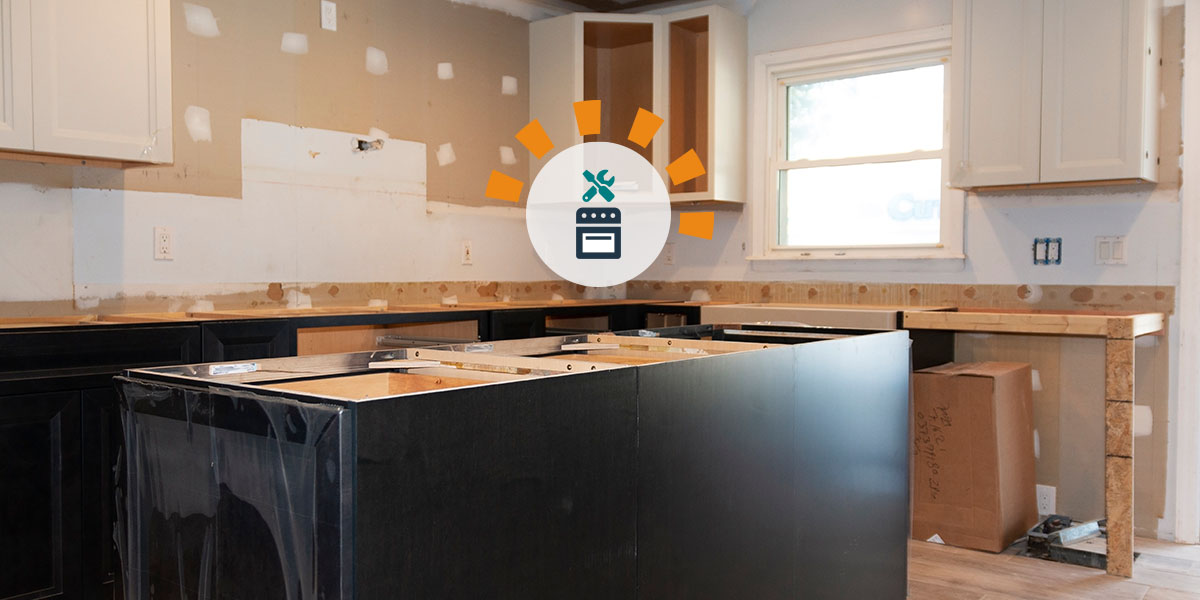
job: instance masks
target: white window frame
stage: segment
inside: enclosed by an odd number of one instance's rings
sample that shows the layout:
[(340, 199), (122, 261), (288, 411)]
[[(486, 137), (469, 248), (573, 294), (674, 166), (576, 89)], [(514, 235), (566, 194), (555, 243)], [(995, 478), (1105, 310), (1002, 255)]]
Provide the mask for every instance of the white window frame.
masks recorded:
[[(752, 249), (748, 259), (754, 261), (790, 261), (804, 270), (875, 270), (891, 268), (910, 270), (962, 270), (964, 263), (964, 192), (949, 187), (949, 131), (951, 34), (949, 25), (927, 29), (820, 45), (758, 55), (754, 59), (754, 83), (752, 87), (751, 164), (749, 187)], [(816, 161), (786, 161), (783, 127), (786, 122), (786, 85), (802, 78), (819, 80), (823, 74), (838, 76), (875, 72), (938, 61), (945, 63), (943, 147), (941, 151), (912, 153), (914, 159), (940, 155), (942, 160), (941, 241), (935, 245), (917, 245), (830, 247), (807, 247), (778, 245), (779, 169), (796, 162), (812, 167)]]

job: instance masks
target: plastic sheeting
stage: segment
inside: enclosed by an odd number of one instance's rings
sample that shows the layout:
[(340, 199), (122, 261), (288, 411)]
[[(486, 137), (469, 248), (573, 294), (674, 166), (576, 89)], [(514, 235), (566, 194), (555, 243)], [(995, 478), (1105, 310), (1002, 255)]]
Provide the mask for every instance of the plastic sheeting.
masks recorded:
[(197, 388), (167, 387), (153, 382), (117, 377), (126, 445), (124, 484), (118, 490), (118, 503), (125, 503), (116, 531), (124, 572), (127, 598), (182, 599), (316, 599), (353, 597), (350, 557), (352, 481), (350, 413), (341, 406), (300, 402), (221, 390), (219, 395)]

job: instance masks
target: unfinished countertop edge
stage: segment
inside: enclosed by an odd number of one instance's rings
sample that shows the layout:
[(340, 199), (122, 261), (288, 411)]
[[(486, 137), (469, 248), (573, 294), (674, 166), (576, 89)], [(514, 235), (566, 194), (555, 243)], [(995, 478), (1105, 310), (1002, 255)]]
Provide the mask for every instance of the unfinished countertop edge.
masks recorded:
[(1005, 312), (1001, 311), (977, 311), (934, 312), (915, 310), (904, 310), (904, 325), (906, 329), (928, 329), (988, 333), (1005, 333), (1043, 335), (1056, 335), (1128, 339), (1163, 332), (1167, 317), (1162, 313), (1114, 314), (1088, 314), (1064, 312), (1050, 313)]

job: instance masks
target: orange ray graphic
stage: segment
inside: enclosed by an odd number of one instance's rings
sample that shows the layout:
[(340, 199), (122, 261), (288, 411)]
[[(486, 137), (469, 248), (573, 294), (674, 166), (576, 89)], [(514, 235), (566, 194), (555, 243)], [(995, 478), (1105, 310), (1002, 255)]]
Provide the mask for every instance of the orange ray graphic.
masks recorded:
[(715, 220), (715, 212), (690, 212), (688, 213), (680, 213), (678, 233), (689, 236), (711, 240), (712, 239)]
[(693, 148), (668, 165), (666, 169), (672, 181), (673, 186), (689, 181), (706, 173), (705, 169), (699, 157)]
[(578, 130), (580, 135), (592, 135), (601, 133), (601, 100), (587, 100), (573, 103)]
[(627, 139), (644, 148), (650, 143), (663, 121), (663, 119), (649, 111), (639, 108)]
[(504, 174), (498, 171), (493, 170), (488, 181), (485, 193), (486, 197), (495, 199), (508, 201), (516, 203), (520, 201), (520, 194), (525, 182)]
[(527, 149), (537, 158), (542, 158), (554, 145), (537, 119), (534, 119), (517, 133), (515, 137)]

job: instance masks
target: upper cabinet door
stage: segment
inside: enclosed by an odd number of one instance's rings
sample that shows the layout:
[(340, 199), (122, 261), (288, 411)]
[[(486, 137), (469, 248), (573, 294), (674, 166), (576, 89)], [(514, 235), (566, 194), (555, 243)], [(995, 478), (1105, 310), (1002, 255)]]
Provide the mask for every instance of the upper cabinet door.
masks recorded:
[(1133, 178), (1156, 181), (1157, 144), (1158, 36), (1161, 17), (1160, 2), (1144, 0), (1046, 0), (1044, 36), (1041, 174), (1042, 181), (1070, 181)]
[(954, 54), (951, 66), (951, 185), (961, 187), (1031, 183), (1039, 181), (1040, 123), (1042, 83), (1042, 0), (955, 0), (953, 15)]
[(33, 138), (30, 55), (30, 0), (0, 0), (0, 147), (19, 150), (33, 150)]
[(169, 0), (123, 0), (119, 2), (97, 2), (93, 0), (33, 0), (32, 5), (32, 49), (34, 118), (34, 151), (146, 162), (170, 162), (172, 158), (172, 138)]

